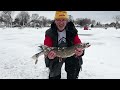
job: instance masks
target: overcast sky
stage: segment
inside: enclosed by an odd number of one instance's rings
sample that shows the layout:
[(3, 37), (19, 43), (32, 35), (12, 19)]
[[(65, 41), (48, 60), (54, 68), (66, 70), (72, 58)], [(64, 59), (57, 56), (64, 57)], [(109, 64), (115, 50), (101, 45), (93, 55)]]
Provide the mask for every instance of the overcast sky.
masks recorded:
[[(96, 21), (105, 22), (113, 21), (112, 17), (113, 19), (113, 16), (120, 15), (120, 11), (68, 11), (68, 14), (73, 16), (74, 19), (79, 18), (88, 18), (96, 20)], [(28, 11), (30, 14), (31, 16), (33, 13), (37, 13), (41, 16), (44, 16), (50, 19), (54, 19), (55, 11)], [(19, 13), (19, 11), (15, 11), (13, 18), (14, 17)]]

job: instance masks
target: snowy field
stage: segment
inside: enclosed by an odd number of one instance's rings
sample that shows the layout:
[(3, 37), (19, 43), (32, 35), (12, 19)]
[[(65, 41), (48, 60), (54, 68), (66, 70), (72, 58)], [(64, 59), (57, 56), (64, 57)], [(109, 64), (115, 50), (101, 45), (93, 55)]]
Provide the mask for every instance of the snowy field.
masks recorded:
[[(47, 79), (49, 70), (45, 67), (44, 58), (43, 56), (39, 57), (39, 60), (36, 66), (34, 63), (36, 62), (30, 57), (33, 55), (38, 52), (39, 52), (38, 47), (41, 43), (42, 45), (44, 41), (44, 36), (45, 32), (48, 28), (37, 29), (33, 28), (26, 28), (22, 29), (16, 28), (0, 28), (0, 79)], [(104, 29), (100, 28), (91, 28), (93, 29), (86, 31), (82, 29), (84, 28), (77, 28), (79, 32), (79, 38), (80, 36), (82, 42), (89, 42), (91, 43), (91, 47), (87, 48), (83, 57), (83, 67), (82, 65), (83, 70), (81, 71), (79, 75), (79, 79), (120, 79), (120, 29), (117, 30), (113, 28)], [(62, 72), (62, 79), (66, 79), (66, 73), (64, 69), (64, 65), (63, 63)]]

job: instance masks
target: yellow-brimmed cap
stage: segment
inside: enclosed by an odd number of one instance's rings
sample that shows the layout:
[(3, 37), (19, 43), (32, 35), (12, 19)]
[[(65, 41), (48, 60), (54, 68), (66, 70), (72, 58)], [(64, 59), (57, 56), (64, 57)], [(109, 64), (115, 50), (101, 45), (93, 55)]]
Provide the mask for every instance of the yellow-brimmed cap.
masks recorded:
[(68, 16), (67, 11), (56, 11), (55, 16), (54, 20), (55, 19), (58, 19), (63, 18), (64, 19), (68, 19)]

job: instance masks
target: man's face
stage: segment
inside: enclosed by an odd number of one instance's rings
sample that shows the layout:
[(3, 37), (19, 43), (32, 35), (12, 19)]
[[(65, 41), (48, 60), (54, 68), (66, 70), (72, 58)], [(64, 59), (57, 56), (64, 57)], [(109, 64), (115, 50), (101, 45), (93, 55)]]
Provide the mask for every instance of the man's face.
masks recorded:
[(57, 27), (59, 30), (59, 31), (63, 31), (65, 28), (68, 21), (67, 19), (55, 19), (55, 23)]

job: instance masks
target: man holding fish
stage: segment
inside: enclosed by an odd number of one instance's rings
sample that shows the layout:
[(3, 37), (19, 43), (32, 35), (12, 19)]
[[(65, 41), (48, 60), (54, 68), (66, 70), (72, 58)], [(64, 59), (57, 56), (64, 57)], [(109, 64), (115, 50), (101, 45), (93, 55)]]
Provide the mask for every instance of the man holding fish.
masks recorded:
[[(69, 21), (69, 19), (66, 11), (56, 11), (54, 20), (52, 24), (51, 25), (50, 29), (47, 30), (45, 34), (44, 46), (45, 45), (49, 47), (61, 47), (59, 48), (66, 47), (70, 47), (77, 44), (81, 44), (82, 43), (79, 37), (78, 36), (78, 32), (73, 23), (74, 22)], [(55, 52), (54, 51), (50, 51), (47, 55), (46, 57), (45, 55), (45, 61), (46, 65), (49, 69), (50, 70), (49, 75), (49, 79), (61, 79), (61, 68), (64, 62), (65, 64), (65, 70), (67, 73), (67, 79), (78, 79), (79, 74), (82, 64), (83, 64), (82, 57), (84, 54), (84, 50), (80, 48), (76, 48), (74, 52), (76, 53), (73, 56), (69, 57), (68, 57), (64, 59), (60, 62), (59, 59), (61, 58), (57, 57), (57, 56)]]

